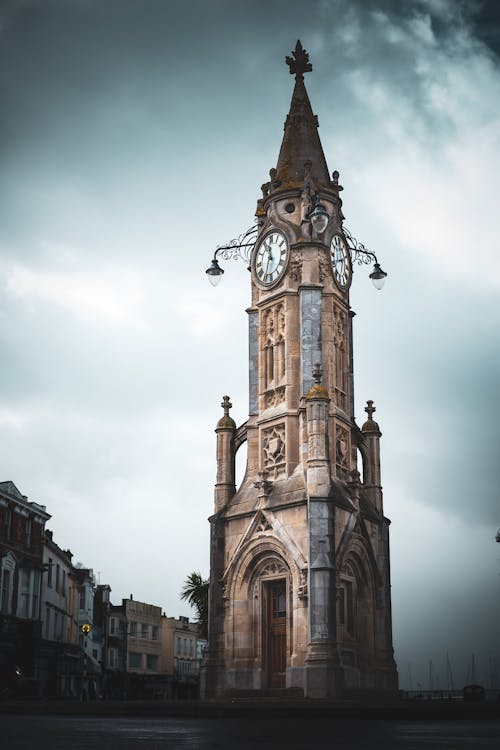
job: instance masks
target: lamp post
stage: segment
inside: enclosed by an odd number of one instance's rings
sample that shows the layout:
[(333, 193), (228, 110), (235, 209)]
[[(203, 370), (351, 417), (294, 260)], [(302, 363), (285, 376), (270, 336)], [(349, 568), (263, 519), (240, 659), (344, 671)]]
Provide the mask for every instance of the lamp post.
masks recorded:
[[(243, 260), (249, 265), (251, 253), (256, 241), (259, 227), (256, 223), (240, 236), (232, 240), (228, 244), (217, 247), (210, 265), (206, 270), (209, 282), (214, 286), (218, 285), (225, 271), (219, 263), (219, 258), (223, 260)], [(364, 265), (373, 263), (373, 270), (369, 275), (375, 288), (380, 291), (385, 283), (387, 272), (383, 271), (374, 252), (370, 251), (361, 243), (356, 240), (347, 228), (343, 227), (343, 231), (349, 250), (352, 264)], [(316, 194), (312, 199), (312, 207), (308, 214), (308, 218), (312, 226), (318, 235), (322, 234), (326, 228), (330, 217)]]

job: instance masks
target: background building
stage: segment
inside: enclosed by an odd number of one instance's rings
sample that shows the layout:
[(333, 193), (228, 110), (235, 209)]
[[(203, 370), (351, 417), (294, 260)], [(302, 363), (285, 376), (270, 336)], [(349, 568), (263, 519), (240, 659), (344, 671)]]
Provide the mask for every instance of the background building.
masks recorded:
[(46, 697), (76, 697), (80, 694), (84, 664), (79, 644), (76, 605), (77, 600), (73, 593), (73, 576), (72, 555), (69, 550), (63, 550), (54, 542), (52, 531), (46, 530), (43, 539), (43, 567), (41, 605), (42, 634), (40, 667), (38, 676), (40, 693)]
[(41, 632), (41, 596), (43, 565), (43, 537), (45, 524), (50, 517), (45, 507), (34, 502), (29, 502), (26, 496), (22, 495), (12, 481), (0, 482), (0, 659), (4, 672), (16, 665), (21, 669), (25, 676), (35, 680), (38, 676), (40, 656)]

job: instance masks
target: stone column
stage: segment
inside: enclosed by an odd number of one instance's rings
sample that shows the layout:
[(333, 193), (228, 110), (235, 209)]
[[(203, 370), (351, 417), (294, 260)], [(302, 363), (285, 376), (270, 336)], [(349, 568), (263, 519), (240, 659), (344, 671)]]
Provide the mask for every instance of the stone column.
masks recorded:
[(330, 399), (327, 390), (320, 384), (321, 370), (317, 364), (313, 372), (314, 383), (306, 396), (306, 417), (308, 436), (307, 480), (309, 540), (309, 639), (305, 669), (305, 695), (310, 698), (331, 697), (338, 695), (342, 683), (336, 644), (336, 599), (334, 557), (334, 524), (332, 502), (330, 498), (331, 481), (327, 442)]

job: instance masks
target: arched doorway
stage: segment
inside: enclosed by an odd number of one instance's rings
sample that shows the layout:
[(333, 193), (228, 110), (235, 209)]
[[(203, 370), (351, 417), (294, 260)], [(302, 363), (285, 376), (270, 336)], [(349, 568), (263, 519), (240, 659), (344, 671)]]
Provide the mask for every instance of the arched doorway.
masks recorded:
[(263, 671), (268, 688), (285, 688), (286, 680), (287, 652), (287, 590), (286, 579), (281, 578), (264, 582), (263, 601), (264, 610), (263, 615), (264, 638)]

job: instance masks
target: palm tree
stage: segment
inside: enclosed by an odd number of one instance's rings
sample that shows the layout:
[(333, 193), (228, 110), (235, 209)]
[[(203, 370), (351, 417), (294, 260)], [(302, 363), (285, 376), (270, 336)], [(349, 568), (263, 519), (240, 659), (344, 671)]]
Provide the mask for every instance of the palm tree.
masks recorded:
[(196, 611), (198, 619), (199, 633), (200, 637), (207, 638), (208, 632), (208, 599), (209, 581), (203, 578), (200, 572), (193, 572), (187, 577), (180, 595), (181, 599), (188, 602)]

